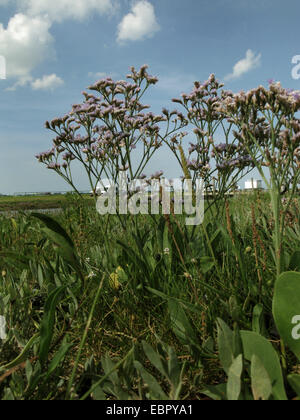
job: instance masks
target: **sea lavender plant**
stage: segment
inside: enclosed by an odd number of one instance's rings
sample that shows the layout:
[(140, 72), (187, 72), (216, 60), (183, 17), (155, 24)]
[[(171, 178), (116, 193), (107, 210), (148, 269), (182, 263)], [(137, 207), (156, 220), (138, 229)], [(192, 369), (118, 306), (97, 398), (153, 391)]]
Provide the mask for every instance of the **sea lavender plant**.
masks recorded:
[(46, 128), (54, 132), (56, 136), (53, 141), (53, 147), (50, 151), (36, 156), (39, 161), (62, 176), (78, 193), (73, 180), (71, 167), (72, 161), (79, 161), (86, 171), (91, 188), (95, 193), (98, 182), (104, 177), (112, 179), (117, 185), (120, 171), (128, 171), (128, 182), (141, 177), (145, 168), (154, 154), (162, 145), (163, 137), (160, 133), (161, 129), (158, 123), (167, 122), (167, 131), (165, 136), (182, 128), (186, 123), (184, 119), (177, 118), (174, 128), (169, 132), (171, 116), (167, 114), (155, 115), (151, 112), (142, 112), (150, 107), (141, 103), (141, 99), (149, 87), (156, 84), (158, 79), (148, 74), (146, 64), (138, 72), (133, 66), (127, 79), (132, 79), (132, 83), (122, 80), (116, 82), (109, 78), (102, 79), (88, 88), (98, 95), (83, 92), (85, 99), (82, 104), (73, 105), (71, 112), (62, 118), (58, 118), (46, 123)]
[[(177, 111), (177, 115), (180, 115), (187, 120), (194, 128), (193, 132), (196, 137), (196, 143), (191, 143), (188, 152), (188, 157), (184, 163), (185, 157), (183, 151), (183, 138), (187, 136), (188, 132), (178, 133), (173, 136), (169, 136), (166, 140), (167, 144), (176, 157), (184, 172), (186, 172), (185, 165), (193, 174), (192, 179), (202, 178), (205, 184), (206, 190), (214, 193), (215, 200), (221, 199), (225, 193), (229, 191), (235, 187), (240, 179), (248, 173), (253, 167), (253, 161), (248, 152), (242, 144), (236, 144), (232, 134), (233, 128), (233, 124), (224, 113), (219, 110), (224, 97), (232, 95), (231, 92), (221, 91), (223, 84), (217, 81), (213, 73), (205, 83), (195, 82), (193, 91), (189, 94), (182, 93), (182, 99), (173, 99), (172, 101), (183, 106), (187, 117)], [(224, 143), (218, 144), (216, 139), (221, 136), (224, 140)]]
[[(237, 94), (224, 96), (218, 111), (226, 115), (237, 128), (233, 133), (240, 146), (246, 149), (265, 183), (270, 195), (275, 225), (273, 237), (275, 252), (275, 259), (278, 275), (284, 270), (283, 261), (283, 251), (282, 246), (285, 227), (285, 218), (300, 181), (300, 120), (295, 116), (300, 107), (300, 92), (284, 89), (279, 82), (270, 81), (269, 89), (260, 86), (247, 92), (241, 92)], [(282, 200), (282, 194), (289, 192), (287, 200)]]

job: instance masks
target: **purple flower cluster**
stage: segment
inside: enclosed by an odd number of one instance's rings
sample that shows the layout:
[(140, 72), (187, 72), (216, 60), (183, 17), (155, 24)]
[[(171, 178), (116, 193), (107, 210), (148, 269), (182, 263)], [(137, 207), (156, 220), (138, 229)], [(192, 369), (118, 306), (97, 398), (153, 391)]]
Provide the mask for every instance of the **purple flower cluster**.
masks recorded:
[(197, 81), (194, 84), (194, 88), (190, 94), (184, 93), (181, 95), (182, 99), (178, 99), (176, 98), (172, 99), (173, 102), (178, 104), (183, 105), (187, 112), (187, 116), (189, 120), (194, 122), (204, 120), (208, 118), (216, 121), (220, 120), (221, 116), (218, 110), (220, 106), (221, 98), (218, 94), (218, 92), (224, 85), (217, 80), (216, 79), (214, 74), (212, 74), (207, 81), (202, 83)]
[[(247, 92), (241, 91), (236, 94), (222, 89), (224, 85), (218, 81), (213, 73), (206, 82), (195, 82), (193, 90), (188, 94), (182, 93), (181, 98), (171, 100), (183, 107), (184, 111), (162, 109), (160, 116), (148, 111), (149, 105), (142, 104), (141, 99), (148, 87), (157, 83), (158, 79), (147, 72), (148, 66), (144, 65), (137, 71), (133, 66), (126, 78), (132, 81), (114, 81), (110, 77), (99, 80), (88, 88), (92, 93), (83, 92), (84, 99), (82, 103), (73, 105), (69, 114), (45, 123), (45, 127), (55, 134), (52, 149), (36, 156), (37, 160), (71, 181), (71, 163), (75, 160), (81, 161), (90, 178), (98, 180), (103, 172), (115, 179), (119, 171), (126, 170), (130, 172), (130, 181), (136, 178), (145, 179), (143, 172), (147, 164), (163, 143), (167, 144), (183, 168), (194, 172), (194, 177), (201, 176), (208, 185), (213, 180), (220, 184), (215, 188), (220, 191), (230, 187), (229, 182), (235, 183), (256, 165), (260, 171), (263, 166), (272, 167), (272, 174), (284, 174), (290, 181), (297, 176), (300, 169), (300, 121), (295, 115), (300, 109), (300, 91), (283, 88), (279, 82), (269, 80), (269, 88), (260, 86)], [(193, 127), (193, 133), (196, 138), (196, 142), (189, 142), (188, 159), (184, 155), (184, 142), (191, 134), (180, 130), (186, 128), (190, 123)], [(157, 172), (151, 178), (160, 178), (163, 172)], [(216, 138), (223, 138), (223, 143), (217, 143)], [(162, 135), (162, 126), (165, 122), (166, 130)]]
[(158, 79), (146, 73), (148, 66), (144, 65), (138, 72), (133, 66), (130, 74), (126, 77), (132, 79), (132, 83), (123, 80), (113, 81), (110, 77), (99, 80), (88, 88), (96, 93), (83, 92), (84, 99), (83, 103), (73, 105), (70, 113), (61, 118), (56, 118), (50, 122), (45, 122), (45, 127), (54, 132), (56, 136), (53, 140), (53, 147), (51, 151), (39, 154), (35, 157), (42, 163), (46, 164), (49, 169), (54, 169), (58, 171), (63, 167), (65, 176), (73, 160), (79, 160), (84, 166), (88, 174), (98, 179), (102, 172), (109, 173), (114, 179), (117, 172), (122, 168), (131, 169), (130, 177), (134, 178), (140, 175), (133, 170), (132, 154), (140, 143), (144, 151), (137, 166), (141, 172), (155, 151), (161, 147), (163, 138), (160, 134), (160, 123), (170, 122), (170, 118), (175, 117), (173, 134), (188, 123), (182, 114), (176, 111), (170, 112), (164, 108), (161, 115), (156, 115), (151, 112), (144, 112), (150, 107), (141, 103), (141, 98), (148, 87), (157, 83)]
[(254, 167), (255, 166), (253, 160), (250, 155), (245, 155), (247, 156), (240, 156), (233, 159), (225, 160), (222, 161), (216, 165), (217, 169), (221, 171), (225, 171), (233, 169), (243, 169), (250, 166)]

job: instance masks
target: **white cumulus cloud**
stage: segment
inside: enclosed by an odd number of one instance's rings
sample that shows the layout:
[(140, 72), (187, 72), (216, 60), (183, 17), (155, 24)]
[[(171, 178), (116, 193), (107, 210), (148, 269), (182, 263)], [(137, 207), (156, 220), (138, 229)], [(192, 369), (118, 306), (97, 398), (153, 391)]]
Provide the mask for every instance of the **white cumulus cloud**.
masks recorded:
[(46, 58), (53, 55), (53, 39), (49, 31), (51, 24), (46, 18), (38, 17), (29, 17), (23, 14), (19, 13), (10, 19), (6, 29), (0, 23), (0, 54), (6, 59), (6, 70), (8, 79), (13, 77), (25, 80), (30, 75), (31, 71)]
[(225, 80), (229, 80), (238, 79), (238, 78), (261, 65), (261, 54), (255, 55), (255, 53), (250, 49), (248, 49), (245, 58), (242, 59), (235, 64), (233, 68), (233, 72), (225, 77)]
[(0, 56), (4, 57), (6, 64), (6, 77), (9, 79), (15, 79), (15, 84), (7, 89), (14, 90), (18, 87), (29, 85), (34, 89), (48, 89), (56, 86), (61, 85), (62, 79), (55, 75), (45, 76), (43, 78), (34, 80), (32, 76), (33, 70), (47, 59), (55, 57), (54, 40), (50, 32), (52, 26), (55, 21), (61, 23), (67, 19), (71, 19), (80, 21), (85, 19), (94, 14), (104, 15), (105, 14), (113, 14), (118, 10), (119, 0), (4, 0), (0, 0), (0, 7), (9, 4), (14, 4), (16, 9), (16, 14), (11, 17), (6, 27), (0, 22)]
[(57, 88), (63, 85), (64, 81), (59, 77), (55, 74), (50, 74), (52, 75), (45, 75), (41, 78), (35, 80), (31, 82), (31, 85), (34, 90), (52, 90)]
[(131, 12), (124, 16), (118, 27), (118, 38), (117, 38), (119, 42), (130, 41), (134, 41), (143, 40), (144, 38), (151, 37), (158, 31), (159, 31), (160, 27), (157, 21), (154, 8), (152, 4), (146, 0), (140, 0), (133, 5)]
[(27, 14), (36, 16), (46, 14), (53, 21), (61, 22), (66, 19), (83, 20), (92, 14), (97, 13), (101, 15), (109, 13), (114, 13), (118, 6), (118, 0), (17, 0), (17, 3), (22, 10), (26, 11)]

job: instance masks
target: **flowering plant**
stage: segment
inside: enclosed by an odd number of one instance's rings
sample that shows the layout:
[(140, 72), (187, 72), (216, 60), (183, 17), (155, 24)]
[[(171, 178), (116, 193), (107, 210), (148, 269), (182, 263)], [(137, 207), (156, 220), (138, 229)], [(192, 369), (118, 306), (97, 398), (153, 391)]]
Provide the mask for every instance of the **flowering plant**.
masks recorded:
[[(177, 103), (183, 106), (186, 112), (186, 119), (195, 127), (193, 131), (196, 137), (196, 143), (191, 143), (188, 152), (188, 159), (185, 159), (182, 140), (188, 133), (181, 133), (167, 139), (167, 144), (176, 157), (186, 175), (187, 169), (193, 172), (192, 178), (194, 180), (200, 177), (204, 180), (206, 190), (214, 192), (217, 199), (223, 197), (225, 193), (234, 188), (239, 180), (248, 172), (253, 168), (253, 160), (245, 148), (242, 144), (236, 144), (232, 139), (233, 124), (220, 109), (221, 105), (226, 97), (231, 94), (230, 92), (220, 91), (224, 85), (216, 80), (216, 76), (212, 74), (205, 83), (195, 82), (193, 91), (189, 94), (182, 93), (182, 99), (173, 99), (173, 102)], [(220, 144), (215, 139), (220, 136), (226, 141)]]
[[(270, 81), (269, 90), (261, 86), (248, 92), (228, 95), (218, 107), (238, 129), (234, 131), (235, 138), (240, 146), (246, 149), (269, 190), (270, 194), (275, 224), (275, 229), (273, 237), (276, 251), (275, 258), (278, 275), (283, 271), (283, 263), (282, 244), (285, 227), (285, 219), (287, 212), (295, 193), (300, 180), (300, 121), (295, 115), (300, 108), (300, 94), (296, 91), (284, 89), (281, 84)], [(287, 200), (282, 200), (281, 195), (286, 192), (290, 192)]]
[(143, 172), (156, 150), (162, 146), (163, 137), (160, 133), (159, 123), (168, 121), (167, 135), (181, 128), (187, 123), (183, 120), (170, 131), (170, 115), (155, 115), (151, 112), (142, 112), (150, 106), (141, 104), (141, 99), (150, 85), (155, 85), (159, 79), (148, 74), (146, 64), (138, 72), (133, 66), (127, 79), (132, 79), (132, 84), (123, 80), (115, 82), (110, 78), (102, 79), (89, 87), (90, 90), (96, 92), (98, 96), (89, 93), (83, 92), (85, 99), (83, 103), (74, 105), (70, 113), (65, 116), (46, 123), (46, 128), (54, 132), (56, 136), (53, 141), (53, 147), (50, 151), (36, 155), (37, 159), (59, 174), (78, 192), (73, 181), (71, 165), (74, 160), (79, 161), (83, 166), (88, 177), (91, 188), (95, 192), (98, 183), (103, 176), (113, 180), (117, 185), (120, 171), (128, 171), (128, 181), (144, 177)]

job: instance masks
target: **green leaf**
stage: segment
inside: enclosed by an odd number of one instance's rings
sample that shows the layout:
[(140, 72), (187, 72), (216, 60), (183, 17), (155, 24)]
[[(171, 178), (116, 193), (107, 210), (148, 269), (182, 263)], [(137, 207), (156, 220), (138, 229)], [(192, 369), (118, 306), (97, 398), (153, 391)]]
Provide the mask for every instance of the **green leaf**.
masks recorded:
[(29, 384), (30, 382), (33, 371), (32, 364), (31, 365), (30, 360), (28, 360), (26, 361), (25, 370), (27, 381)]
[(36, 218), (43, 222), (47, 227), (50, 231), (54, 232), (58, 235), (62, 237), (71, 248), (74, 248), (74, 245), (71, 239), (64, 229), (61, 226), (61, 225), (52, 218), (46, 215), (39, 213), (32, 213), (31, 216)]
[(168, 377), (168, 372), (164, 369), (162, 361), (160, 356), (149, 344), (144, 341), (142, 342), (143, 348), (143, 349), (150, 362), (151, 362), (153, 366), (157, 368), (158, 370), (163, 376)]
[(229, 370), (233, 363), (235, 359), (234, 338), (234, 334), (228, 326), (224, 321), (218, 318), (217, 322), (218, 334), (218, 338), (217, 338), (219, 354), (220, 361), (223, 368), (227, 375), (229, 374)]
[(177, 302), (172, 299), (169, 299), (168, 304), (169, 311), (171, 320), (171, 326), (176, 336), (185, 344), (198, 343), (198, 338), (192, 326), (181, 305)]
[(250, 362), (255, 354), (261, 361), (269, 376), (272, 383), (273, 391), (273, 395), (275, 399), (280, 400), (287, 400), (282, 373), (281, 367), (278, 355), (270, 342), (265, 338), (254, 332), (248, 331), (240, 331), (244, 352), (244, 358)]
[(32, 213), (32, 216), (39, 219), (44, 223), (46, 227), (41, 230), (54, 242), (57, 247), (57, 251), (59, 255), (73, 267), (76, 272), (81, 275), (81, 269), (78, 257), (75, 251), (74, 245), (71, 239), (65, 230), (61, 226), (60, 224), (50, 217), (43, 214), (36, 213)]
[(15, 399), (14, 395), (11, 389), (9, 388), (5, 388), (4, 391), (4, 396), (2, 398), (3, 401), (14, 401)]
[(199, 392), (204, 395), (205, 395), (210, 398), (217, 401), (225, 401), (226, 399), (226, 389), (227, 385), (225, 384), (221, 384), (214, 386), (210, 386), (206, 385), (206, 387), (202, 390)]
[[(174, 391), (174, 393), (176, 389), (178, 393), (178, 388), (180, 384), (181, 380), (181, 372), (182, 372), (180, 364), (174, 349), (173, 348), (169, 346), (168, 351), (168, 361), (169, 379), (171, 384)], [(176, 399), (174, 395), (173, 397), (175, 399)]]
[[(109, 356), (107, 353), (106, 355), (102, 357), (101, 362), (104, 372), (106, 375), (113, 370), (116, 364)], [(119, 377), (117, 371), (113, 371), (109, 376), (109, 380), (115, 385), (119, 385), (120, 383)]]
[(128, 244), (121, 242), (123, 241), (117, 240), (117, 242), (123, 249), (127, 257), (127, 259), (133, 263), (133, 265), (143, 271), (143, 273), (148, 281), (152, 280), (151, 279), (149, 268), (147, 261), (146, 259), (146, 263), (143, 259), (140, 258), (138, 253), (136, 253), (133, 249), (128, 247)]
[(200, 264), (199, 262), (200, 268), (200, 272), (201, 270), (202, 274), (206, 274), (208, 272), (215, 266), (215, 262), (214, 262), (213, 258), (209, 257), (205, 256), (207, 257), (201, 257), (200, 260)]
[(269, 399), (272, 393), (272, 383), (267, 371), (264, 366), (259, 357), (253, 355), (251, 362), (251, 384), (253, 395), (255, 400), (263, 400), (265, 401)]
[(296, 250), (292, 255), (290, 259), (289, 267), (289, 271), (300, 271), (300, 250)]
[(230, 401), (238, 401), (241, 393), (241, 377), (243, 370), (243, 356), (239, 355), (233, 362), (229, 369), (228, 373), (227, 392), (227, 399)]
[(65, 337), (59, 349), (55, 354), (49, 365), (47, 373), (47, 377), (49, 377), (57, 368), (63, 361), (64, 360), (66, 355), (73, 346), (73, 344), (68, 343)]
[(254, 307), (253, 311), (252, 324), (252, 330), (258, 334), (262, 334), (263, 336), (264, 324), (264, 318), (263, 316), (264, 312), (264, 308), (262, 304), (258, 304)]
[(137, 361), (134, 361), (134, 365), (137, 370), (140, 374), (145, 384), (148, 386), (151, 397), (155, 400), (167, 400), (169, 399), (162, 389), (161, 387), (155, 378), (145, 370), (141, 363)]
[(298, 358), (300, 361), (300, 273), (292, 272), (287, 272), (280, 275), (276, 282), (273, 303), (273, 313), (276, 325), (281, 337), (285, 343)]
[(21, 363), (27, 359), (27, 355), (29, 351), (33, 346), (39, 339), (39, 334), (35, 334), (28, 342), (24, 347), (22, 351), (18, 357), (11, 362), (3, 366), (0, 366), (0, 371), (5, 370), (11, 369)]
[(288, 376), (288, 381), (291, 386), (296, 393), (299, 398), (300, 398), (300, 375), (294, 374), (292, 374)]
[(61, 294), (65, 291), (66, 287), (65, 285), (54, 290), (49, 296), (45, 304), (43, 320), (42, 319), (40, 334), (40, 340), (39, 359), (42, 365), (47, 361), (47, 359), (50, 348), (51, 343), (54, 330), (55, 318), (56, 307)]
[(100, 386), (99, 386), (93, 391), (92, 396), (93, 400), (98, 401), (105, 401), (106, 399), (105, 393), (104, 392)]

